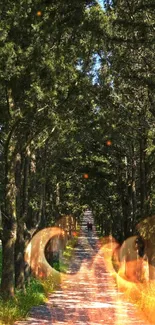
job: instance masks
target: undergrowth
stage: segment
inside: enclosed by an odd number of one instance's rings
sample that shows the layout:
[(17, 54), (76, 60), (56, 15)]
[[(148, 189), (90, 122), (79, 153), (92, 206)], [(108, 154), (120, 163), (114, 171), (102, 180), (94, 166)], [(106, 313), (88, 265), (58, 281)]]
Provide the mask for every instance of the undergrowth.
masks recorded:
[(53, 267), (58, 271), (63, 273), (67, 273), (66, 272), (68, 268), (72, 257), (73, 257), (74, 253), (74, 248), (76, 247), (78, 240), (78, 233), (77, 233), (69, 240), (68, 241), (65, 250), (63, 253), (63, 256), (61, 260), (57, 262), (53, 263)]
[(35, 279), (31, 279), (29, 286), (27, 286), (26, 291), (24, 294), (23, 291), (16, 291), (15, 296), (14, 298), (7, 300), (9, 301), (3, 301), (1, 297), (0, 300), (0, 325), (5, 324), (10, 325), (14, 323), (17, 319), (19, 320), (25, 318), (27, 315), (32, 306), (36, 306), (41, 304), (45, 302), (46, 298), (45, 293), (43, 287), (39, 281)]
[[(32, 307), (37, 305), (44, 304), (47, 300), (48, 295), (53, 292), (59, 286), (60, 282), (60, 278), (61, 274), (59, 273), (53, 277), (49, 277), (43, 280), (38, 280), (34, 278), (31, 278), (29, 285), (27, 285), (25, 292), (21, 291), (15, 291), (15, 297), (5, 302), (0, 296), (0, 325), (11, 325), (17, 320), (25, 319), (29, 312)], [(68, 241), (66, 248), (63, 254), (64, 258), (64, 261), (56, 264), (54, 266), (55, 269), (61, 272), (66, 272), (71, 258), (73, 255), (73, 250), (77, 243), (78, 237), (76, 234), (73, 238)], [(2, 252), (0, 248), (0, 273), (1, 275), (2, 261)]]

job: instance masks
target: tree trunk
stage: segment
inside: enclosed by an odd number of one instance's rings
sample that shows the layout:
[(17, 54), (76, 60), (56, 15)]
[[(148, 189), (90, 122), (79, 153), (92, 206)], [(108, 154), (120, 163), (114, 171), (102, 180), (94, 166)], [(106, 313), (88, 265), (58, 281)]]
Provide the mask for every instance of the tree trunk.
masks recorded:
[(24, 275), (25, 270), (24, 253), (25, 246), (24, 235), (24, 224), (22, 219), (20, 220), (19, 218), (18, 222), (17, 231), (17, 236), (15, 248), (15, 284), (16, 288), (25, 290), (25, 273)]
[(22, 169), (21, 156), (22, 155), (18, 154), (17, 153), (16, 158), (16, 186), (17, 190), (16, 203), (17, 223), (17, 236), (15, 246), (15, 284), (16, 288), (25, 290), (25, 286), (24, 267), (24, 247), (25, 249), (24, 240), (24, 221), (21, 207), (22, 205), (21, 198), (22, 200), (21, 189)]
[(9, 138), (10, 144), (8, 143), (6, 147), (5, 158), (5, 210), (2, 216), (3, 231), (2, 242), (2, 273), (1, 288), (2, 294), (6, 299), (14, 295), (14, 252), (16, 236), (16, 230), (17, 226), (16, 221), (16, 194), (15, 175), (14, 171), (15, 171), (14, 147), (13, 142)]
[(140, 141), (140, 188), (141, 206), (141, 217), (143, 218), (145, 216), (146, 210), (146, 201), (147, 197), (146, 188), (146, 179), (145, 162), (145, 156), (146, 142), (146, 138), (145, 140), (144, 135), (142, 135)]
[(55, 203), (57, 215), (59, 215), (59, 211), (60, 199), (60, 185), (58, 181), (56, 184), (56, 202)]
[[(40, 227), (42, 228), (46, 227), (46, 181), (47, 183), (46, 175), (47, 171), (46, 169), (47, 151), (47, 143), (45, 143), (45, 146), (43, 151), (42, 152), (41, 166), (42, 167), (41, 172), (42, 180), (40, 194), (40, 203), (39, 220)], [(39, 167), (40, 169), (40, 166)]]
[(135, 223), (137, 210), (137, 206), (136, 189), (136, 159), (134, 155), (134, 148), (132, 145), (132, 229), (134, 230)]

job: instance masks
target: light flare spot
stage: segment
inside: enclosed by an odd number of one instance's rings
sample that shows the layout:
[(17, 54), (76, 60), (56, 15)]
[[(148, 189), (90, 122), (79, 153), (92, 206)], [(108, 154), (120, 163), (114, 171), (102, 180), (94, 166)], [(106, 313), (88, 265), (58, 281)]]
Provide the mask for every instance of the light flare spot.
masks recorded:
[(37, 14), (38, 17), (42, 16), (42, 12), (40, 11), (38, 11)]
[(112, 145), (112, 141), (111, 140), (107, 140), (106, 143), (107, 146), (111, 146)]
[(83, 178), (88, 179), (89, 177), (89, 176), (86, 172), (84, 175), (83, 173)]

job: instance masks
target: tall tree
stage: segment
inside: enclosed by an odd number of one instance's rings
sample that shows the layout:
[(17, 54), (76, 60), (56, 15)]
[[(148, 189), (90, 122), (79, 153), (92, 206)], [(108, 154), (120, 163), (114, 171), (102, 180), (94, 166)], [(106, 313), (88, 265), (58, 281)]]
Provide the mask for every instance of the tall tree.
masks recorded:
[[(47, 185), (47, 161), (50, 157), (47, 146), (47, 140), (56, 142), (55, 133), (59, 136), (63, 132), (58, 124), (60, 120), (65, 120), (77, 108), (77, 104), (82, 101), (84, 90), (83, 86), (91, 84), (92, 77), (90, 72), (94, 63), (93, 55), (98, 49), (97, 43), (99, 38), (101, 21), (99, 9), (96, 1), (70, 1), (66, 3), (62, 0), (53, 3), (30, 1), (21, 0), (14, 3), (8, 1), (0, 7), (1, 15), (1, 40), (3, 47), (0, 58), (0, 65), (1, 75), (0, 86), (2, 90), (1, 107), (2, 107), (1, 122), (3, 152), (1, 156), (5, 162), (5, 179), (3, 179), (4, 195), (4, 203), (2, 208), (3, 222), (3, 238), (2, 243), (3, 249), (2, 292), (8, 297), (14, 294), (14, 250), (15, 252), (16, 269), (15, 280), (17, 288), (24, 288), (24, 267), (23, 258), (25, 238), (24, 233), (28, 225), (30, 207), (33, 221), (29, 226), (36, 228), (36, 224), (41, 218), (42, 226), (46, 224), (45, 220), (48, 194)], [(58, 169), (51, 169), (56, 173), (54, 176), (57, 189), (57, 206), (60, 186)], [(42, 170), (39, 176), (39, 181), (36, 177), (38, 161)], [(39, 183), (39, 191), (34, 198), (34, 193)], [(45, 156), (39, 159), (39, 151)], [(77, 97), (77, 103), (72, 101)], [(98, 35), (97, 40), (94, 28)], [(90, 101), (87, 96), (88, 105)], [(16, 241), (16, 249), (14, 249)]]

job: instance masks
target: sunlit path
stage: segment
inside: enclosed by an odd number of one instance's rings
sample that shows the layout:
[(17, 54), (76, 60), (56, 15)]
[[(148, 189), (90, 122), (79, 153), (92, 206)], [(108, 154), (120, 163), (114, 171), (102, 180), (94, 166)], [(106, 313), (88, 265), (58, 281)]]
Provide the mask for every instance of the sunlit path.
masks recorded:
[(92, 232), (87, 230), (87, 222), (88, 220), (93, 223), (93, 218), (90, 211), (86, 211), (84, 215), (83, 222), (81, 228), (81, 233), (79, 239), (79, 243), (76, 249), (74, 258), (71, 262), (68, 272), (68, 279), (62, 281), (61, 288), (51, 295), (47, 304), (43, 306), (34, 307), (27, 321), (19, 322), (15, 324), (22, 325), (46, 325), (56, 324), (81, 325), (87, 324), (94, 325), (100, 324), (109, 325), (135, 325), (133, 324), (145, 325), (150, 324), (145, 320), (140, 318), (135, 307), (131, 304), (123, 299), (123, 293), (118, 292), (112, 275), (107, 271), (104, 259), (104, 252), (100, 250), (98, 238), (94, 225)]

